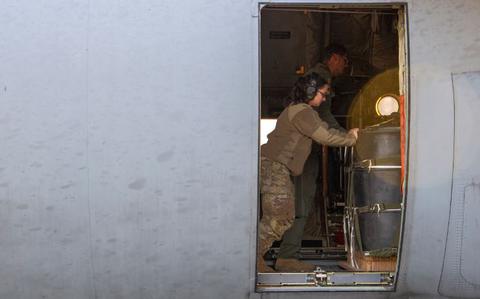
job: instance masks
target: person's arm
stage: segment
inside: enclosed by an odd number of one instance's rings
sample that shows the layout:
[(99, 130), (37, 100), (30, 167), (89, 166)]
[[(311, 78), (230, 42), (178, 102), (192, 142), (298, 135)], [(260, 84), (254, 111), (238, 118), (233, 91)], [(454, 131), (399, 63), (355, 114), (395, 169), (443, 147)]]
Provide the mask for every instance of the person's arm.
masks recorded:
[(341, 131), (333, 128), (329, 128), (327, 123), (321, 120), (316, 112), (311, 109), (304, 109), (296, 114), (291, 121), (294, 126), (303, 134), (311, 138), (318, 143), (330, 146), (351, 146), (355, 144), (356, 140), (355, 131), (351, 131), (347, 133)]

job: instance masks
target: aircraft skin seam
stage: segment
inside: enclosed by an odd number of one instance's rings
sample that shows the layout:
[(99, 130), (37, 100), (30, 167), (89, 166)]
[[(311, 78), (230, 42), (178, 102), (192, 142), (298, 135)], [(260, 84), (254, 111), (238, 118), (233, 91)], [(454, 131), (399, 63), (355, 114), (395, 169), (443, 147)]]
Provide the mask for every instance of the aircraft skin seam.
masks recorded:
[[(445, 275), (445, 267), (447, 255), (447, 249), (450, 236), (450, 228), (454, 219), (452, 219), (452, 208), (454, 204), (454, 196), (453, 192), (454, 188), (455, 161), (456, 135), (456, 109), (455, 102), (456, 104), (454, 77), (457, 75), (472, 73), (477, 73), (480, 71), (472, 72), (467, 72), (451, 73), (453, 116), (453, 132), (452, 155), (452, 166), (451, 183), (450, 200), (448, 221), (448, 225), (446, 234), (443, 260), (440, 278), (437, 289), (439, 294), (446, 295), (441, 290), (442, 286), (442, 282), (448, 283), (449, 279)], [(478, 288), (480, 285), (471, 282), (465, 278), (462, 272), (462, 259), (461, 254), (463, 250), (464, 229), (465, 203), (465, 191), (467, 187), (476, 184), (472, 183), (464, 186), (462, 199), (461, 210), (457, 212), (459, 216), (456, 220), (462, 223), (454, 228), (462, 227), (462, 231), (458, 233), (459, 241), (457, 239), (453, 240), (456, 249), (452, 259), (458, 260), (459, 263), (458, 268), (458, 276), (468, 285), (474, 288)], [(463, 287), (459, 285), (457, 280), (457, 287)]]

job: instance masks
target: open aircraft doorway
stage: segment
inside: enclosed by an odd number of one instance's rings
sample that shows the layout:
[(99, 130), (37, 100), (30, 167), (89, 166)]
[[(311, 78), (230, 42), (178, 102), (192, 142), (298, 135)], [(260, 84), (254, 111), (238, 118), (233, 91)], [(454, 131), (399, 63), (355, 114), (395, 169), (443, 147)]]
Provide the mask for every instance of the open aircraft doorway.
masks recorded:
[[(408, 132), (407, 4), (269, 4), (259, 6), (260, 58), (260, 122), (259, 201), (256, 291), (276, 291), (393, 291), (396, 285), (405, 214)], [(314, 72), (329, 84), (328, 95), (318, 108), (319, 118), (331, 128), (336, 124), (340, 135), (353, 128), (359, 128), (355, 146), (339, 146), (313, 145), (305, 161), (302, 174), (295, 173), (282, 152), (287, 147), (287, 156), (296, 154), (297, 140), (289, 134), (298, 127), (293, 120), (292, 112), (281, 113), (293, 105), (310, 105), (308, 100), (303, 103), (292, 102), (293, 86)], [(274, 164), (291, 177), (289, 182), (273, 182), (276, 178), (272, 176)], [(309, 99), (324, 93), (320, 86), (312, 86), (316, 89)], [(288, 204), (275, 200), (292, 195), (294, 200)], [(287, 213), (295, 214), (294, 221), (285, 223)], [(275, 195), (270, 194), (272, 188), (281, 188), (280, 196)], [(335, 64), (343, 63), (343, 69), (335, 69)], [(326, 119), (325, 109), (333, 119)], [(301, 135), (312, 136), (299, 129)]]

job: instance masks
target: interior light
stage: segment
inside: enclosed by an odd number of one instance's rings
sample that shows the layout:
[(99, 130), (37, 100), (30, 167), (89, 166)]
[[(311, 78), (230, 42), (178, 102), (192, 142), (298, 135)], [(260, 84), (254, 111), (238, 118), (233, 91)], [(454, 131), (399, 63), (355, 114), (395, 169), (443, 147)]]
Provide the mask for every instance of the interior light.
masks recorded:
[(277, 120), (275, 119), (261, 119), (260, 122), (260, 143), (261, 145), (265, 144), (268, 140), (267, 136), (275, 127)]
[(377, 115), (382, 116), (387, 116), (391, 115), (391, 114), (399, 111), (399, 106), (398, 95), (388, 94), (387, 95), (383, 95), (376, 100), (375, 108)]

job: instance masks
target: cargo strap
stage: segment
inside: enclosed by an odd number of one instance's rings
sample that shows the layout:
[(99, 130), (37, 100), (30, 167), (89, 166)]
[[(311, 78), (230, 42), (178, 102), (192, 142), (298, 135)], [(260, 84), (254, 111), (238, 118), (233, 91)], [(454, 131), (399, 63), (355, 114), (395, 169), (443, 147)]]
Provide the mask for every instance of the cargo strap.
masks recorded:
[(393, 156), (388, 158), (368, 159), (359, 161), (354, 164), (354, 167), (370, 169), (401, 169), (400, 160), (400, 156)]
[(355, 268), (359, 268), (359, 267), (355, 258), (356, 247), (358, 243), (355, 239), (358, 239), (357, 234), (358, 231), (356, 227), (355, 218), (355, 212), (352, 208), (353, 204), (353, 177), (352, 173), (353, 157), (353, 146), (350, 150), (350, 167), (347, 168), (348, 177), (347, 178), (347, 193), (346, 197), (347, 201), (345, 212), (344, 224), (345, 228), (344, 230), (346, 243), (346, 249), (349, 255), (349, 259), (352, 267)]
[(353, 208), (355, 209), (357, 213), (373, 213), (392, 212), (400, 212), (402, 209), (402, 203), (396, 204), (374, 203), (376, 204), (368, 205), (370, 206), (357, 207)]
[(394, 256), (397, 254), (398, 250), (398, 248), (392, 247), (390, 248), (385, 248), (368, 251), (363, 254), (367, 256), (380, 257), (389, 257)]

